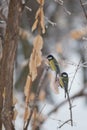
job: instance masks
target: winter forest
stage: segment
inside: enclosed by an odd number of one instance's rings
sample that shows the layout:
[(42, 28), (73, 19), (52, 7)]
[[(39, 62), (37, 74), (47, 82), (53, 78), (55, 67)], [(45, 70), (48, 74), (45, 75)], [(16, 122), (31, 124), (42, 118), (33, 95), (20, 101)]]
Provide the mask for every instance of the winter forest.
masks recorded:
[[(0, 0), (0, 130), (60, 130), (87, 130), (87, 0)], [(64, 97), (66, 93), (66, 98)]]

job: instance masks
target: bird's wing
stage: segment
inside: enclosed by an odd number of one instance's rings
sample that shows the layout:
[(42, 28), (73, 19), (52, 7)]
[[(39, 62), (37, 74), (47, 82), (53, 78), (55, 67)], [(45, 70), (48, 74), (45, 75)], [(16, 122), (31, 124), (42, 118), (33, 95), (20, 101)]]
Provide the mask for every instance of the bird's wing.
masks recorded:
[(58, 74), (60, 74), (60, 69), (57, 61), (56, 60), (55, 58), (54, 60), (56, 68)]
[(61, 76), (59, 79), (60, 86), (63, 88), (64, 88), (64, 83)]

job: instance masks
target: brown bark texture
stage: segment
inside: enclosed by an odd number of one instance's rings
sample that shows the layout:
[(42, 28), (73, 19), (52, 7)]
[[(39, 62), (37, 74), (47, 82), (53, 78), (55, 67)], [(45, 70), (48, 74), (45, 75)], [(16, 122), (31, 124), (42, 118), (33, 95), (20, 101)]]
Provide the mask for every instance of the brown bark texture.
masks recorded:
[[(21, 9), (22, 5), (21, 0), (10, 0), (9, 6), (8, 15), (6, 30), (4, 42), (3, 52), (2, 57), (0, 71), (0, 130), (2, 130), (2, 123), (3, 123), (6, 130), (14, 130), (14, 127), (12, 123), (12, 110), (13, 94), (13, 78), (14, 66), (16, 54), (17, 47), (18, 33), (19, 24), (21, 12)], [(2, 97), (3, 93), (4, 89), (5, 89), (5, 98), (3, 102), (3, 95)]]

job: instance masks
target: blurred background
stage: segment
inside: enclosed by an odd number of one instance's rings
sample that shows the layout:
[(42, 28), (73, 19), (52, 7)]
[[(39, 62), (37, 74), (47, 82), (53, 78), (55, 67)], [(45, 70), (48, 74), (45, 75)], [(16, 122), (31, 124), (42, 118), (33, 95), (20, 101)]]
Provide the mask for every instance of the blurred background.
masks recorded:
[[(72, 96), (77, 93), (83, 88), (85, 88), (85, 94), (87, 91), (87, 36), (87, 20), (84, 14), (83, 10), (81, 6), (80, 0), (45, 0), (44, 8), (45, 18), (44, 16), (46, 30), (46, 34), (42, 35), (44, 43), (43, 47), (42, 52), (43, 59), (47, 57), (47, 55), (52, 54), (58, 60), (61, 71), (61, 72), (66, 71), (69, 75), (69, 80), (70, 96)], [(21, 19), (20, 26), (20, 32), (19, 34), (17, 54), (15, 65), (14, 78), (14, 94), (18, 101), (15, 107), (16, 107), (17, 111), (18, 111), (18, 115), (15, 122), (14, 121), (16, 130), (22, 130), (23, 126), (24, 103), (25, 98), (24, 93), (24, 88), (29, 70), (29, 64), (28, 66), (30, 56), (32, 52), (33, 45), (33, 41), (35, 37), (38, 33), (36, 29), (36, 31), (32, 33), (31, 29), (33, 24), (35, 20), (35, 14), (39, 6), (36, 0), (27, 0)], [(41, 119), (40, 120), (41, 122), (38, 126), (38, 122), (36, 123), (37, 129), (35, 130), (41, 130), (45, 129), (48, 130), (52, 129), (57, 130), (60, 125), (65, 121), (69, 119), (69, 108), (68, 103), (67, 103), (63, 105), (57, 110), (51, 114), (48, 114), (50, 111), (63, 101), (65, 100), (64, 95), (64, 90), (60, 88), (55, 88), (54, 83), (54, 74), (50, 69), (47, 75), (44, 80), (43, 86), (41, 92), (40, 90), (38, 105), (37, 103), (36, 109), (40, 114)], [(72, 104), (74, 107), (72, 108), (74, 125), (72, 128), (69, 123), (65, 124), (61, 129), (62, 130), (82, 130), (82, 129), (86, 130), (87, 128), (87, 97), (85, 96), (80, 96), (74, 99), (76, 99), (77, 100), (72, 100)], [(1, 15), (2, 14), (7, 18), (9, 4), (9, 0), (4, 0), (0, 1), (0, 58), (2, 54), (3, 43), (6, 25), (6, 24)], [(34, 99), (36, 90), (40, 79), (43, 67), (43, 64), (39, 69), (39, 74), (37, 78), (34, 82), (32, 86), (31, 98), (31, 102)], [(85, 8), (85, 9), (87, 13), (87, 1), (83, 0), (83, 4)], [(33, 129), (32, 125), (32, 121), (29, 129)], [(45, 121), (42, 121), (43, 117)]]

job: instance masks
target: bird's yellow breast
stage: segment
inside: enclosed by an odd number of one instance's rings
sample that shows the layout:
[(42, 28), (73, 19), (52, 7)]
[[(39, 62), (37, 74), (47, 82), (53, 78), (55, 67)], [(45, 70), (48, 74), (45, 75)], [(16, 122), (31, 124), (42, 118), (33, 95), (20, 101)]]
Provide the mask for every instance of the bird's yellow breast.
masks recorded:
[(59, 78), (59, 83), (62, 88), (64, 87), (64, 83), (63, 82), (62, 77)]
[(53, 71), (56, 71), (56, 68), (53, 60), (50, 60), (49, 63), (50, 66)]

